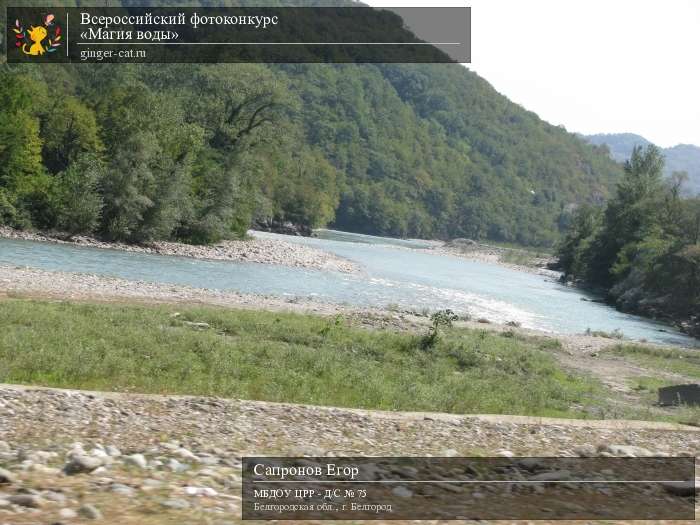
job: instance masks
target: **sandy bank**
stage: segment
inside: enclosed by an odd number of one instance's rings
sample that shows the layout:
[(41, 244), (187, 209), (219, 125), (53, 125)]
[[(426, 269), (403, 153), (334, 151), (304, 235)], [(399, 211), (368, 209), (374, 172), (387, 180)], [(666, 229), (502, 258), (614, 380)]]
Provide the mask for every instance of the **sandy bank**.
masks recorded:
[(254, 239), (248, 240), (225, 241), (209, 246), (194, 245), (172, 242), (159, 241), (144, 245), (104, 242), (91, 237), (55, 235), (22, 231), (0, 226), (0, 237), (4, 238), (57, 243), (105, 249), (114, 249), (131, 252), (214, 260), (260, 263), (349, 273), (358, 271), (358, 267), (352, 262), (327, 252), (315, 248), (281, 240)]
[(501, 247), (478, 243), (446, 243), (434, 248), (424, 249), (429, 253), (458, 257), (463, 259), (497, 265), (518, 271), (537, 274), (554, 279), (560, 279), (561, 273), (547, 268), (548, 264), (555, 260), (551, 257), (522, 250)]
[[(130, 302), (204, 304), (227, 307), (331, 315), (342, 314), (366, 318), (368, 324), (372, 324), (375, 319), (378, 327), (393, 326), (400, 329), (413, 329), (429, 325), (428, 314), (421, 312), (413, 312), (391, 309), (354, 307), (347, 305), (323, 302), (309, 297), (267, 295), (210, 289), (181, 285), (130, 280), (93, 274), (52, 271), (33, 268), (0, 265), (0, 294), (42, 298)], [(459, 321), (460, 326), (491, 331), (511, 331), (526, 336), (551, 338), (562, 342), (566, 350), (576, 354), (595, 354), (608, 347), (623, 342), (617, 339), (583, 334), (560, 334), (507, 324), (501, 324), (481, 318), (477, 320)], [(646, 342), (646, 346), (658, 346)]]
[(292, 296), (286, 297), (199, 288), (189, 286), (128, 280), (97, 275), (66, 272), (56, 272), (24, 267), (0, 266), (0, 296), (13, 296), (67, 300), (109, 302), (118, 301), (151, 304), (167, 303), (200, 304), (236, 308), (330, 315), (342, 314), (361, 319), (361, 323), (372, 327), (406, 329), (413, 329), (428, 323), (428, 318), (370, 308), (355, 308)]

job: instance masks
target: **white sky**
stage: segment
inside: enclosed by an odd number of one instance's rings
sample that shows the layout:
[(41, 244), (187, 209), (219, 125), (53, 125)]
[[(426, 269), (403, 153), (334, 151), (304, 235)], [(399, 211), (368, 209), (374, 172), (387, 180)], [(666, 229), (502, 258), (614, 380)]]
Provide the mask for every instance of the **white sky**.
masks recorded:
[(665, 148), (682, 142), (700, 145), (700, 0), (480, 0), (462, 1), (442, 0), (438, 2), (402, 0), (363, 0), (373, 6), (472, 6), (472, 63), (468, 66), (486, 79), (500, 92), (551, 123), (565, 126), (569, 131), (589, 134), (627, 132), (637, 133)]

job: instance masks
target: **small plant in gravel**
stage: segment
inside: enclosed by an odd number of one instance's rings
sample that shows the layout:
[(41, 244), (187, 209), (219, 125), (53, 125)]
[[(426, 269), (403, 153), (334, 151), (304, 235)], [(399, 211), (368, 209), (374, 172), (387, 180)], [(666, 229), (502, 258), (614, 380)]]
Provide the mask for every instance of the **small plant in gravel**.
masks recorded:
[(343, 322), (343, 317), (340, 315), (336, 315), (332, 319), (327, 321), (325, 325), (319, 330), (320, 335), (324, 337), (328, 336), (334, 328), (337, 328), (341, 326)]
[(429, 328), (428, 333), (421, 338), (420, 345), (421, 349), (427, 350), (435, 346), (440, 336), (440, 327), (450, 328), (454, 322), (460, 318), (450, 309), (446, 309), (444, 310), (439, 310), (431, 315), (431, 325)]
[(592, 330), (589, 328), (587, 328), (585, 334), (586, 336), (600, 337), (610, 339), (615, 339), (620, 340), (624, 338), (624, 334), (620, 329), (616, 329), (611, 332), (609, 332), (598, 330)]

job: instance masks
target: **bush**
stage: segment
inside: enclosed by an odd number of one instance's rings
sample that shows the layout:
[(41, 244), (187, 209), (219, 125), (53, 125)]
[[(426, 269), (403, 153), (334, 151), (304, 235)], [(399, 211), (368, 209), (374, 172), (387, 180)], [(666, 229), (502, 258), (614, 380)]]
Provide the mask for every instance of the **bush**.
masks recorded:
[(611, 332), (609, 332), (598, 330), (592, 330), (589, 328), (587, 328), (585, 334), (586, 336), (600, 337), (610, 339), (616, 339), (620, 340), (624, 338), (624, 333), (620, 329), (616, 329)]
[(431, 315), (431, 321), (432, 323), (427, 334), (422, 337), (420, 343), (421, 349), (426, 350), (432, 348), (438, 341), (440, 336), (439, 333), (439, 329), (442, 325), (447, 328), (451, 327), (453, 322), (457, 321), (459, 318), (453, 311), (448, 309), (438, 311)]
[(3, 189), (0, 187), (0, 225), (5, 225), (14, 226), (17, 213), (15, 208), (8, 198)]
[(84, 155), (70, 165), (67, 170), (59, 174), (56, 193), (57, 226), (62, 230), (72, 233), (82, 233), (89, 234), (96, 230), (99, 224), (104, 201), (98, 191), (98, 185), (104, 170), (100, 161), (92, 155)]

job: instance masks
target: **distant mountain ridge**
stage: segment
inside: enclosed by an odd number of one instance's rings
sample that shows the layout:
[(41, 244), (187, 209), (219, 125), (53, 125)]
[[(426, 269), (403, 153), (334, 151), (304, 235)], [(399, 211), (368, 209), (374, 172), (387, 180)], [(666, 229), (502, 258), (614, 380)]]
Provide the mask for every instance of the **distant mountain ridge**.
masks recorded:
[[(669, 176), (675, 172), (685, 172), (689, 175), (685, 190), (687, 194), (694, 195), (700, 194), (700, 147), (688, 144), (681, 144), (668, 148), (661, 148), (666, 160), (665, 173)], [(632, 133), (620, 133), (618, 134), (604, 134), (582, 135), (589, 143), (600, 146), (607, 145), (611, 157), (618, 162), (623, 162), (629, 158), (634, 147), (639, 146), (645, 147), (653, 143), (643, 137)]]

